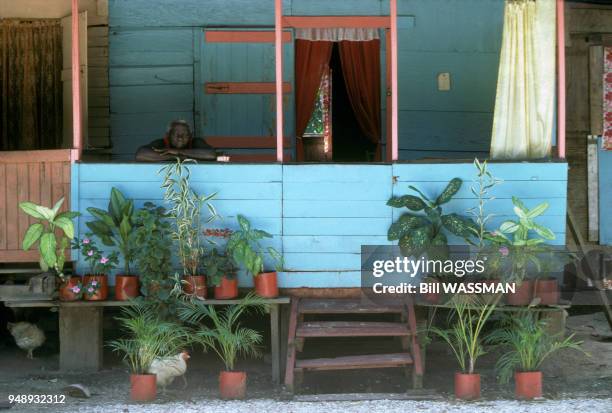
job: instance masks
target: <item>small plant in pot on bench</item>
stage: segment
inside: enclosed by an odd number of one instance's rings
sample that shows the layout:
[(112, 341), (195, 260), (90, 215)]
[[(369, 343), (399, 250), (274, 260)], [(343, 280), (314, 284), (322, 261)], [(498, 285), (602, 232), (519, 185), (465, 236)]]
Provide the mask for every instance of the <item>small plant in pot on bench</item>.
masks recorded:
[(138, 276), (133, 274), (130, 266), (133, 262), (137, 244), (133, 240), (136, 227), (136, 213), (132, 199), (128, 200), (119, 189), (112, 187), (107, 211), (92, 206), (86, 209), (97, 220), (86, 222), (87, 226), (92, 232), (107, 247), (117, 247), (123, 260), (123, 273), (115, 275), (115, 299), (122, 301), (137, 297), (139, 293), (139, 281)]
[(80, 286), (80, 277), (75, 276), (69, 277), (64, 274), (66, 251), (70, 246), (70, 242), (74, 237), (74, 225), (72, 219), (80, 215), (78, 212), (68, 211), (59, 213), (64, 201), (63, 197), (51, 208), (29, 202), (22, 202), (18, 205), (24, 213), (38, 220), (27, 229), (22, 242), (22, 248), (25, 252), (38, 242), (39, 261), (40, 267), (43, 272), (53, 271), (53, 281), (57, 277), (60, 281), (59, 293), (60, 299), (68, 301), (79, 299), (74, 290)]
[(264, 261), (263, 248), (259, 241), (265, 238), (272, 238), (272, 235), (264, 231), (252, 228), (251, 224), (248, 219), (241, 215), (237, 215), (237, 219), (239, 224), (239, 229), (233, 232), (230, 237), (227, 244), (227, 252), (233, 259), (238, 264), (243, 266), (247, 273), (253, 276), (255, 287), (255, 293), (261, 297), (273, 298), (278, 296), (278, 289), (277, 272), (283, 270), (283, 258), (281, 254), (272, 247), (267, 247), (267, 252), (273, 261), (276, 271), (272, 272), (264, 272)]
[(123, 330), (128, 334), (128, 338), (123, 338), (111, 341), (107, 345), (114, 351), (122, 354), (130, 369), (131, 373), (130, 379), (131, 385), (130, 395), (133, 401), (150, 401), (156, 399), (158, 378), (149, 372), (152, 365), (157, 360), (162, 360), (179, 354), (183, 354), (182, 349), (191, 341), (188, 332), (182, 325), (174, 322), (160, 320), (155, 306), (140, 304), (132, 307), (123, 307), (123, 316), (117, 318)]
[(89, 273), (84, 276), (83, 281), (83, 289), (85, 300), (92, 301), (97, 301), (106, 300), (108, 296), (108, 273), (118, 265), (118, 256), (117, 252), (106, 255), (96, 246), (95, 241), (90, 237), (94, 234), (86, 234), (86, 237), (81, 240), (75, 239), (73, 243), (73, 248), (80, 250), (84, 259), (89, 265)]
[(216, 248), (212, 248), (204, 257), (203, 262), (209, 285), (214, 286), (214, 299), (232, 299), (238, 297), (238, 283), (236, 271), (236, 267), (231, 256), (219, 254)]
[[(247, 376), (246, 372), (234, 370), (239, 355), (252, 356), (260, 356), (258, 346), (262, 341), (262, 336), (258, 331), (240, 326), (239, 317), (249, 311), (263, 312), (267, 309), (262, 299), (250, 293), (238, 304), (225, 306), (222, 310), (217, 310), (213, 305), (206, 305), (205, 301), (194, 300), (186, 301), (178, 310), (179, 317), (188, 324), (194, 325), (196, 329), (192, 335), (194, 341), (199, 343), (206, 349), (212, 349), (224, 363), (225, 370), (220, 373), (219, 380), (219, 388), (221, 399), (243, 399), (246, 395), (246, 384)], [(209, 319), (213, 324), (213, 328), (208, 328), (201, 323)]]
[(499, 380), (503, 383), (508, 383), (514, 371), (516, 398), (523, 399), (530, 399), (542, 397), (542, 373), (539, 369), (545, 360), (557, 351), (564, 349), (571, 349), (585, 353), (581, 346), (582, 342), (574, 340), (574, 333), (567, 338), (551, 335), (546, 329), (546, 324), (545, 320), (538, 319), (538, 313), (526, 309), (520, 314), (512, 316), (506, 316), (501, 327), (491, 333), (487, 339), (489, 343), (500, 346), (508, 351), (498, 359), (496, 366), (499, 373)]

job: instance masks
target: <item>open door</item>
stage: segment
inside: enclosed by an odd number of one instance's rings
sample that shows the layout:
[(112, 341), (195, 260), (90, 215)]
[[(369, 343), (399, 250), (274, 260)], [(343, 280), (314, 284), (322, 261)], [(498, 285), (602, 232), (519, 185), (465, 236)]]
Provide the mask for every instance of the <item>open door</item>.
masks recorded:
[[(62, 72), (63, 92), (63, 148), (72, 148), (73, 139), (72, 110), (72, 68), (71, 59), (72, 37), (72, 30), (71, 15), (62, 18), (63, 40), (62, 39), (63, 58), (63, 68)], [(87, 46), (88, 39), (87, 32), (87, 11), (79, 13), (79, 38), (80, 60), (81, 84), (81, 92), (83, 147), (87, 148), (88, 138), (88, 114), (87, 110), (88, 106), (88, 68), (87, 63), (88, 59)]]

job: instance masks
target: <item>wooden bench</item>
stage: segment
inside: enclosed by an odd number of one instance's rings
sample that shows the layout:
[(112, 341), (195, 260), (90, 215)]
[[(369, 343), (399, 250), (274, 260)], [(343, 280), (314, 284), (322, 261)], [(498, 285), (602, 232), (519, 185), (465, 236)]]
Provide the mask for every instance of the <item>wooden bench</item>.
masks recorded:
[[(99, 371), (103, 365), (103, 310), (107, 307), (118, 307), (132, 305), (127, 301), (80, 301), (70, 302), (48, 301), (33, 301), (22, 300), (5, 302), (6, 307), (36, 308), (57, 308), (59, 312), (60, 360), (60, 371)], [(272, 368), (272, 377), (275, 384), (280, 384), (280, 373), (283, 341), (280, 332), (281, 325), (280, 314), (281, 305), (290, 303), (290, 297), (278, 297), (263, 300), (269, 306), (270, 316)], [(240, 303), (240, 299), (224, 300), (209, 299), (202, 302), (211, 305), (228, 305)]]

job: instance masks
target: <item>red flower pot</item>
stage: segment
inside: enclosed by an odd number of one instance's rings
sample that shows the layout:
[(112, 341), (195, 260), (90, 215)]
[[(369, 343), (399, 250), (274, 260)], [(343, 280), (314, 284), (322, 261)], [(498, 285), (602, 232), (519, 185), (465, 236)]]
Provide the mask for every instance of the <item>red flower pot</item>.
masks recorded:
[(246, 397), (246, 382), (247, 376), (246, 372), (222, 371), (219, 377), (219, 388), (221, 399), (242, 399)]
[(268, 298), (273, 298), (278, 296), (277, 272), (268, 272), (266, 273), (261, 273), (254, 277), (255, 293), (261, 297)]
[(203, 275), (197, 275), (195, 276), (186, 276), (184, 279), (186, 282), (183, 287), (184, 292), (187, 294), (194, 295), (200, 298), (206, 298), (207, 294), (206, 277)]
[(551, 279), (540, 279), (536, 280), (535, 296), (540, 298), (540, 305), (554, 305), (558, 303), (559, 299), (559, 292), (558, 281), (552, 277)]
[(455, 394), (456, 398), (464, 400), (475, 400), (480, 398), (480, 374), (466, 374), (457, 372), (455, 375), (454, 385), (455, 389)]
[[(84, 296), (85, 300), (90, 301), (102, 301), (107, 299), (108, 295), (108, 279), (107, 275), (85, 275), (83, 279)], [(97, 282), (98, 286), (97, 290), (91, 293), (88, 292), (88, 287), (93, 281)]]
[(508, 292), (506, 295), (506, 303), (513, 306), (526, 306), (530, 304), (533, 298), (534, 285), (532, 280), (524, 280), (521, 282), (515, 282), (516, 290), (514, 293)]
[(214, 295), (215, 299), (223, 300), (226, 299), (232, 299), (238, 297), (238, 282), (237, 278), (230, 279), (226, 277), (222, 277), (219, 285), (215, 287), (214, 291)]
[[(72, 287), (78, 286), (81, 281), (81, 276), (71, 276), (70, 278), (60, 285), (59, 290), (59, 301), (74, 301), (79, 300), (80, 294), (72, 291)], [(83, 289), (82, 285), (80, 288)]]
[(139, 375), (133, 374), (130, 376), (131, 388), (130, 396), (133, 401), (139, 401), (139, 402), (155, 400), (157, 391), (156, 382), (156, 375), (152, 374), (147, 374)]
[(137, 276), (131, 275), (117, 275), (115, 279), (115, 299), (121, 301), (125, 301), (138, 296), (139, 294), (139, 280)]
[(518, 399), (530, 399), (542, 397), (542, 374), (539, 370), (534, 372), (515, 372), (515, 394)]

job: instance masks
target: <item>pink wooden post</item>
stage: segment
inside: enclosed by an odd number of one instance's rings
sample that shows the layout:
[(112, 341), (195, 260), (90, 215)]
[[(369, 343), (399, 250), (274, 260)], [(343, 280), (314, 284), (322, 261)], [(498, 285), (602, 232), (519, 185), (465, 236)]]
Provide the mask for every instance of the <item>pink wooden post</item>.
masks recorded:
[(391, 57), (391, 149), (392, 161), (398, 161), (398, 77), (398, 67), (397, 44), (397, 0), (390, 0), (390, 13)]
[(557, 118), (558, 123), (557, 128), (557, 137), (558, 157), (565, 160), (566, 152), (566, 102), (565, 79), (565, 33), (564, 10), (564, 0), (557, 0), (557, 31), (558, 73)]
[(283, 119), (283, 82), (282, 59), (282, 28), (282, 0), (275, 0), (275, 62), (276, 98), (276, 138), (277, 160), (279, 162), (283, 162), (283, 140), (284, 136)]
[(78, 0), (72, 0), (72, 45), (71, 54), (72, 76), (72, 97), (73, 119), (73, 147), (71, 153), (71, 158), (72, 162), (80, 160), (82, 149), (82, 131), (81, 127), (82, 123), (81, 102), (80, 64), (80, 57), (79, 20)]

